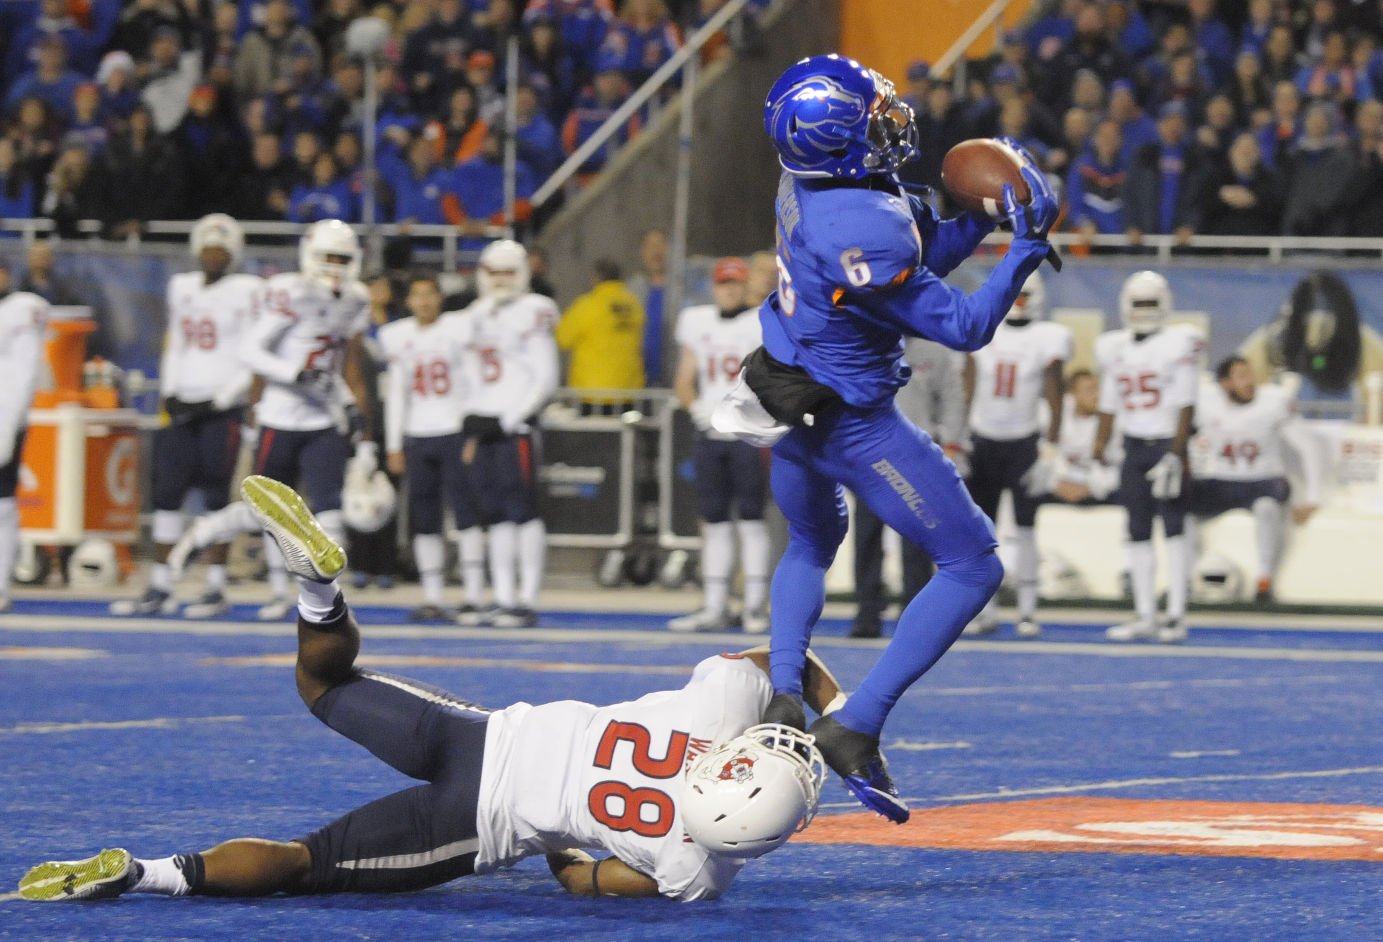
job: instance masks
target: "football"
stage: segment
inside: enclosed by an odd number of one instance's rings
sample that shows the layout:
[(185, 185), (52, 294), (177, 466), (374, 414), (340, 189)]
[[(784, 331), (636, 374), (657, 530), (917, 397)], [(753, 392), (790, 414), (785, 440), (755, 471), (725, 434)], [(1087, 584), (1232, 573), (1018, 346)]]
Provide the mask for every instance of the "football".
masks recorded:
[(1026, 204), (1031, 198), (1030, 185), (1021, 177), (1022, 158), (1014, 148), (996, 139), (978, 138), (962, 141), (951, 148), (944, 157), (942, 167), (942, 182), (946, 191), (958, 205), (968, 210), (985, 213), (995, 218), (1003, 214), (1002, 189), (1005, 184), (1011, 184), (1019, 201)]

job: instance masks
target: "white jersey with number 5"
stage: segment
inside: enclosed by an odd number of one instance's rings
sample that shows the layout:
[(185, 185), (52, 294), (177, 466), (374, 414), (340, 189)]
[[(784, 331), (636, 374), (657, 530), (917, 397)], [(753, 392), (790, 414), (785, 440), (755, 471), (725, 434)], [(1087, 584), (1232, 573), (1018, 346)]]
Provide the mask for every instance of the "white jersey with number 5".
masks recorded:
[(166, 291), (168, 325), (160, 371), (160, 394), (192, 403), (215, 401), (230, 405), (238, 404), (249, 387), (250, 372), (239, 356), (243, 336), (253, 317), (256, 296), (264, 284), (260, 278), (249, 274), (227, 274), (207, 286), (204, 273), (198, 271), (175, 274), (170, 279)]
[(475, 870), (482, 873), (512, 864), (523, 857), (571, 847), (602, 848), (656, 881), (662, 894), (679, 900), (712, 899), (725, 891), (744, 862), (710, 854), (685, 835), (678, 806), (686, 767), (707, 750), (759, 723), (773, 691), (766, 674), (745, 658), (722, 654), (699, 662), (686, 686), (678, 690), (651, 693), (637, 700), (601, 708), (572, 700), (533, 706), (522, 702), (492, 715), (488, 725), (477, 819), (480, 847)]
[[(697, 364), (698, 402), (709, 410), (719, 404), (734, 388), (744, 359), (762, 344), (762, 330), (757, 307), (750, 307), (732, 317), (723, 317), (718, 306), (709, 304), (687, 307), (678, 317), (675, 336), (678, 344), (693, 354)], [(731, 440), (734, 438), (709, 431), (709, 437)]]
[(1203, 340), (1196, 328), (1179, 324), (1168, 326), (1140, 340), (1124, 329), (1107, 332), (1098, 338), (1095, 353), (1101, 380), (1099, 411), (1114, 415), (1118, 430), (1127, 438), (1164, 439), (1175, 436), (1181, 409), (1195, 405)]
[(526, 421), (544, 407), (558, 386), (559, 378), (558, 352), (552, 332), (560, 313), (552, 299), (529, 292), (507, 301), (485, 298), (477, 300), (464, 313), (472, 319), (469, 349), (471, 356), (471, 398), (468, 409), (471, 414), (497, 417), (505, 431), (511, 433), (526, 430)]
[(388, 383), (385, 401), (385, 433), (387, 451), (399, 451), (405, 437), (430, 437), (460, 432), (467, 402), (466, 353), (470, 330), (470, 315), (459, 312), (442, 314), (435, 322), (424, 327), (412, 316), (387, 324), (379, 330), (378, 337), (388, 365)]
[[(346, 286), (339, 295), (299, 273), (282, 273), (266, 280), (258, 298), (255, 318), (242, 347), (242, 358), (251, 369), (267, 381), (255, 412), (259, 425), (277, 429), (302, 431), (323, 429), (338, 424), (341, 404), (350, 398), (340, 374), (348, 341), (369, 328), (369, 301), (367, 289), (359, 281)], [(296, 378), (303, 369), (321, 369), (337, 375), (337, 396), (322, 397), (297, 385)]]
[(1286, 473), (1283, 451), (1283, 429), (1293, 418), (1293, 403), (1284, 390), (1274, 386), (1260, 386), (1249, 403), (1238, 403), (1231, 399), (1218, 384), (1206, 384), (1198, 399), (1196, 414), (1199, 433), (1193, 447), (1196, 476), (1224, 480), (1253, 481), (1284, 477)]
[(1040, 404), (1043, 400), (1045, 372), (1053, 362), (1064, 362), (1070, 359), (1073, 347), (1072, 333), (1065, 326), (1047, 321), (1035, 321), (1018, 327), (1007, 322), (1000, 323), (990, 344), (971, 355), (974, 365), (974, 388), (969, 419), (970, 428), (975, 434), (991, 440), (1013, 440), (1025, 438), (1040, 431)]

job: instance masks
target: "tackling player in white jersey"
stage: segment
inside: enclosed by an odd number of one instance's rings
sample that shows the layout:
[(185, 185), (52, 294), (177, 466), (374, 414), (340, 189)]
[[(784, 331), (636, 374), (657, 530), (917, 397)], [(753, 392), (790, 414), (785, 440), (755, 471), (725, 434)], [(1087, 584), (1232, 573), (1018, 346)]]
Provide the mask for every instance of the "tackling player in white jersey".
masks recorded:
[(552, 299), (530, 292), (527, 251), (513, 240), (498, 240), (482, 249), (476, 275), (479, 297), (464, 313), (470, 319), (468, 347), (471, 361), (463, 434), (466, 439), (464, 457), (481, 509), (481, 520), (488, 528), (491, 583), (497, 610), (490, 619), (497, 627), (528, 627), (537, 623), (536, 606), (542, 580), (547, 532), (536, 507), (537, 419), (559, 384), (558, 350), (552, 332), (560, 313)]
[(0, 374), (6, 378), (0, 396), (0, 613), (10, 609), (10, 585), (19, 545), (19, 511), (16, 495), (19, 484), (23, 447), (29, 412), (45, 360), (45, 347), (50, 309), (50, 304), (36, 293), (9, 291), (9, 270), (0, 266), (0, 345)]
[[(1102, 334), (1095, 347), (1101, 379), (1100, 420), (1092, 450), (1093, 476), (1107, 481), (1115, 473), (1105, 460), (1116, 420), (1124, 440), (1124, 458), (1119, 473), (1119, 499), (1128, 514), (1128, 556), (1136, 616), (1135, 621), (1110, 627), (1106, 636), (1117, 641), (1152, 640), (1173, 644), (1186, 639), (1185, 616), (1189, 577), (1189, 550), (1183, 533), (1186, 511), (1184, 488), (1188, 447), (1194, 416), (1203, 339), (1198, 331), (1186, 325), (1167, 325), (1173, 299), (1166, 279), (1158, 273), (1142, 270), (1127, 278), (1118, 297), (1124, 328)], [(1151, 537), (1154, 516), (1162, 518), (1168, 569), (1167, 612), (1162, 624), (1156, 620), (1156, 563)]]
[[(172, 614), (178, 610), (168, 555), (185, 530), (182, 508), (190, 490), (200, 490), (205, 511), (216, 512), (228, 505), (252, 374), (237, 356), (263, 282), (256, 276), (235, 272), (243, 255), (244, 237), (239, 223), (220, 212), (201, 218), (192, 229), (189, 248), (199, 270), (171, 276), (166, 294), (168, 324), (160, 366), (159, 385), (163, 408), (170, 423), (158, 431), (153, 446), (153, 539), (157, 551), (148, 586), (139, 598), (112, 602), (111, 613), (119, 615)], [(230, 609), (224, 595), (228, 544), (222, 542), (208, 548), (205, 593), (182, 610), (190, 618), (217, 617)]]
[[(462, 423), (469, 398), (467, 387), (467, 344), (470, 333), (470, 314), (442, 312), (442, 294), (435, 274), (418, 272), (411, 277), (406, 302), (412, 316), (388, 323), (378, 333), (388, 366), (384, 401), (386, 461), (391, 474), (406, 476), (410, 525), (413, 531), (413, 549), (422, 587), (423, 605), (411, 614), (414, 621), (457, 620), (464, 624), (476, 624), (483, 604), (485, 535), (479, 524), (478, 505), (462, 457), (463, 446)], [(450, 507), (458, 538), (465, 602), (457, 614), (450, 613), (443, 604), (445, 549), (443, 535), (444, 500)]]
[[(1014, 628), (1019, 638), (1035, 638), (1042, 631), (1036, 619), (1038, 564), (1035, 519), (1040, 497), (1051, 489), (1058, 465), (1064, 365), (1072, 353), (1073, 339), (1069, 328), (1046, 320), (1045, 286), (1039, 273), (1030, 274), (1012, 308), (989, 344), (968, 357), (965, 378), (972, 443), (967, 484), (976, 504), (994, 521), (1003, 491), (1011, 493), (1017, 530), (1015, 567), (1018, 584), (1018, 619)], [(988, 635), (997, 629), (996, 601), (992, 598), (966, 630), (969, 635)], [(1047, 428), (1042, 428), (1042, 400), (1046, 401)]]
[[(341, 496), (351, 439), (363, 430), (365, 420), (356, 403), (365, 403), (362, 336), (369, 326), (369, 299), (366, 287), (358, 280), (362, 256), (359, 240), (349, 226), (338, 220), (323, 220), (306, 229), (300, 244), (300, 272), (279, 274), (267, 279), (258, 300), (255, 319), (242, 346), (242, 359), (265, 382), (254, 412), (259, 434), (253, 471), (292, 485), (300, 484), (325, 527), (339, 540), (344, 534)], [(277, 560), (273, 542), (266, 542), (273, 600), (258, 611), (262, 620), (280, 620), (291, 613), (287, 578)]]
[(1211, 518), (1233, 509), (1249, 510), (1254, 516), (1258, 557), (1256, 598), (1260, 603), (1271, 601), (1274, 574), (1281, 555), (1285, 528), (1284, 513), (1290, 493), (1284, 450), (1289, 448), (1297, 455), (1303, 474), (1306, 494), (1293, 513), (1297, 523), (1305, 523), (1319, 506), (1322, 470), (1318, 452), (1297, 420), (1292, 396), (1280, 386), (1256, 386), (1251, 366), (1241, 355), (1227, 357), (1216, 368), (1216, 384), (1202, 386), (1196, 410), (1197, 434), (1192, 443), (1193, 476), (1188, 508), (1193, 518)]
[[(767, 454), (761, 449), (711, 428), (711, 414), (736, 384), (743, 361), (763, 343), (757, 307), (747, 304), (748, 267), (740, 257), (720, 258), (712, 272), (714, 303), (685, 308), (678, 316), (675, 335), (681, 351), (674, 387), (680, 404), (689, 412), (697, 431), (694, 458), (698, 510), (704, 526), (701, 565), (704, 599), (702, 610), (669, 621), (668, 628), (675, 631), (711, 631), (732, 628), (737, 621), (729, 609), (729, 587), (734, 561), (734, 534), (738, 527), (745, 596), (740, 621), (747, 633), (762, 633), (769, 629), (767, 603), (771, 549), (763, 512), (768, 488)], [(737, 511), (737, 521), (732, 521), (732, 503)]]
[[(277, 893), (391, 892), (420, 889), (545, 853), (555, 876), (570, 893), (586, 896), (656, 896), (687, 901), (717, 898), (727, 890), (746, 860), (771, 852), (811, 821), (817, 807), (825, 766), (811, 736), (782, 725), (759, 722), (772, 693), (765, 649), (705, 659), (684, 687), (605, 707), (567, 700), (537, 705), (518, 703), (495, 713), (415, 681), (358, 668), (360, 632), (333, 579), (345, 568), (345, 554), (314, 521), (300, 497), (278, 482), (250, 476), (241, 487), (245, 500), (275, 540), (300, 581), (297, 688), (316, 718), (400, 771), (425, 783), (376, 800), (295, 841), (235, 839), (199, 853), (144, 860), (113, 848), (84, 861), (40, 863), (20, 879), (19, 896), (36, 902), (107, 898), (130, 892), (182, 895), (262, 896)], [(809, 653), (803, 693), (815, 710), (838, 709), (845, 699), (827, 669)], [(609, 852), (598, 861), (574, 847)]]

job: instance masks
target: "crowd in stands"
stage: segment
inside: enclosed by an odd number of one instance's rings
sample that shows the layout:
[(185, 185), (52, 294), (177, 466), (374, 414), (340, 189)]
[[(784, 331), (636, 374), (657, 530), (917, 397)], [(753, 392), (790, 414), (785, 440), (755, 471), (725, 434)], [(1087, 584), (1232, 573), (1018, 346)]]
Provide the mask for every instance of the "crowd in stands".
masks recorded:
[[(506, 48), (517, 35), (520, 54), (516, 123), (518, 216), (529, 213), (526, 199), (682, 42), (682, 34), (715, 14), (725, 0), (502, 0), (96, 0), (8, 0), (0, 5), (0, 218), (51, 217), (60, 235), (76, 235), (80, 219), (100, 219), (104, 236), (122, 239), (153, 219), (190, 219), (219, 210), (244, 220), (360, 220), (364, 193), (362, 130), (366, 76), (361, 60), (345, 47), (350, 22), (365, 15), (381, 18), (391, 29), (379, 66), (377, 220), (404, 223), (453, 223), (472, 233), (503, 218), (502, 160)], [(637, 115), (613, 141), (582, 165), (583, 180), (600, 169), (617, 147), (640, 129)], [(713, 42), (702, 54), (724, 55), (729, 46)]]
[(1051, 0), (1019, 29), (1006, 34), (996, 55), (971, 69), (965, 96), (957, 96), (949, 76), (935, 76), (923, 61), (909, 67), (906, 88), (921, 130), (922, 158), (903, 171), (914, 182), (938, 185), (941, 159), (949, 145), (972, 136), (1006, 135), (1020, 141), (1065, 188), (1065, 229), (1092, 235), (1123, 235), (1135, 243), (1148, 234), (1173, 235), (1373, 237), (1383, 237), (1383, 5), (1377, 0)]

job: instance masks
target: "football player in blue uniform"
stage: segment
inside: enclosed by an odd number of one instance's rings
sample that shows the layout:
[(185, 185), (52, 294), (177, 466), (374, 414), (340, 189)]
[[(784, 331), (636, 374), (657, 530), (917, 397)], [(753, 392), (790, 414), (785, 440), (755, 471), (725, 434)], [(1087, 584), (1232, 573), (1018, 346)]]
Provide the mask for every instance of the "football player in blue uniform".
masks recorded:
[(717, 410), (716, 427), (761, 442), (775, 441), (771, 488), (789, 523), (790, 541), (772, 583), (771, 672), (775, 693), (768, 717), (802, 726), (801, 686), (808, 641), (824, 605), (824, 577), (848, 528), (842, 485), (848, 487), (891, 527), (926, 550), (938, 566), (937, 574), (903, 611), (889, 647), (849, 701), (810, 726), (826, 760), (863, 804), (900, 824), (910, 816), (879, 750), (880, 729), (898, 697), (939, 658), (997, 589), (1003, 573), (991, 524), (976, 506), (943, 450), (895, 409), (894, 394), (907, 381), (903, 337), (920, 336), (966, 352), (988, 343), (1025, 282), (1050, 251), (1046, 238), (1058, 204), (1030, 156), (1018, 149), (1032, 198), (1024, 205), (1006, 185), (1001, 216), (1013, 227), (1013, 244), (981, 287), (968, 296), (942, 282), (996, 226), (987, 215), (967, 213), (946, 221), (901, 187), (894, 172), (917, 152), (913, 114), (887, 79), (849, 58), (828, 54), (799, 61), (778, 78), (765, 103), (765, 125), (784, 169), (776, 202), (778, 287), (761, 306), (764, 345), (747, 360), (740, 385)]

